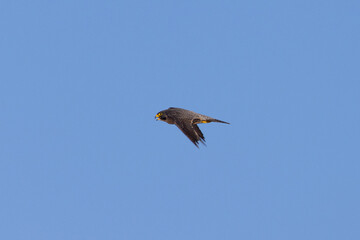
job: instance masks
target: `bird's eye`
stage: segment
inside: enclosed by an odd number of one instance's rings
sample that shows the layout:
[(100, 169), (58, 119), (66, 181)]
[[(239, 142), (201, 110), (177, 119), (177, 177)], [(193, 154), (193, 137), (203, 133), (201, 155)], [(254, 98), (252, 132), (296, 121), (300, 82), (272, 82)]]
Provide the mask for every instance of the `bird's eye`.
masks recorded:
[(166, 120), (166, 117), (165, 116), (161, 116), (160, 119), (162, 120)]

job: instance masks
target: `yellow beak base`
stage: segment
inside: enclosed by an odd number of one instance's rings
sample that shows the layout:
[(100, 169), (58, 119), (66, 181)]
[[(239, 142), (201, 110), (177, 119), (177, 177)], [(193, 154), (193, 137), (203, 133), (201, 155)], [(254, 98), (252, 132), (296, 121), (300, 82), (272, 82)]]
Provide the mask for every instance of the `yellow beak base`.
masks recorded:
[(155, 118), (156, 120), (160, 120), (160, 116), (163, 114), (159, 113), (155, 116)]

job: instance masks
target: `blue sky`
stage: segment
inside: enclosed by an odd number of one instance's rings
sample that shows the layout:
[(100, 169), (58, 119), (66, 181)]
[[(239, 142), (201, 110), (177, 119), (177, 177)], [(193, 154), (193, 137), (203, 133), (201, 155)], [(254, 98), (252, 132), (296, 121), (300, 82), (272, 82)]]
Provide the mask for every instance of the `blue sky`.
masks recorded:
[[(360, 165), (360, 92), (360, 28), (359, 1), (82, 1), (35, 1), (3, 1), (0, 5), (0, 110), (0, 238), (10, 240), (35, 239), (39, 240), (112, 239), (140, 240), (244, 239), (256, 240), (359, 239)], [(199, 150), (174, 126), (153, 120), (156, 113), (171, 106), (185, 108), (226, 121), (232, 125), (211, 123), (199, 125), (207, 140), (207, 147), (201, 145)]]

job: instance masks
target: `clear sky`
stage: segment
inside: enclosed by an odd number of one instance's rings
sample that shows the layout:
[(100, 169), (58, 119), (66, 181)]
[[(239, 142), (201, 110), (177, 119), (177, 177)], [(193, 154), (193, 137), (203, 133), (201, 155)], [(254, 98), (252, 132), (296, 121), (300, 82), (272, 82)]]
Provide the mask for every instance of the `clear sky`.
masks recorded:
[[(360, 239), (360, 1), (307, 0), (195, 1), (104, 1), (74, 0), (52, 1), (41, 0), (0, 2), (0, 194), (0, 239), (13, 240), (99, 240), (198, 240), (240, 239), (253, 240), (319, 240)], [(213, 123), (199, 125), (207, 140), (207, 147), (202, 145), (197, 149), (175, 126), (154, 120), (155, 113), (169, 107), (181, 107), (230, 122), (231, 125)]]

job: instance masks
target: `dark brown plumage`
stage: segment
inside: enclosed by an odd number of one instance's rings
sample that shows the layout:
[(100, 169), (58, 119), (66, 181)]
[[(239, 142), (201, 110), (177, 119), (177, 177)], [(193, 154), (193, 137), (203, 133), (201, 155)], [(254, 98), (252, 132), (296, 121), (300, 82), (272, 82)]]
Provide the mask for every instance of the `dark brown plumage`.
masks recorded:
[(189, 138), (191, 142), (193, 142), (196, 147), (198, 147), (199, 141), (205, 145), (205, 138), (203, 134), (197, 124), (204, 123), (217, 122), (221, 123), (230, 124), (229, 123), (204, 115), (191, 111), (184, 109), (171, 107), (171, 108), (161, 111), (154, 117), (157, 119), (166, 122), (169, 124), (174, 124)]

